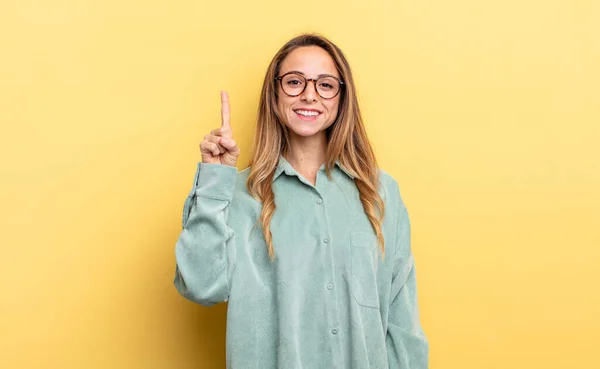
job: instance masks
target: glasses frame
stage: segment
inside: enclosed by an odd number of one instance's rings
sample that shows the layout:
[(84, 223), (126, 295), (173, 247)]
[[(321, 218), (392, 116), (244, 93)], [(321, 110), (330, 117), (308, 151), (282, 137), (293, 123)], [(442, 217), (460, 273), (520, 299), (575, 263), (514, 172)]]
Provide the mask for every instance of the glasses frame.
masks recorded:
[[(282, 90), (286, 95), (291, 97), (295, 97), (299, 96), (304, 93), (310, 81), (313, 81), (313, 85), (316, 93), (323, 99), (329, 100), (334, 98), (339, 95), (340, 92), (345, 84), (343, 81), (336, 77), (331, 75), (324, 75), (315, 79), (311, 78), (307, 78), (300, 74), (296, 72), (289, 72), (279, 77), (275, 77), (275, 81), (279, 81)], [(325, 77), (334, 78), (339, 82), (340, 86), (338, 90), (334, 96), (330, 97), (323, 97), (319, 92), (317, 88), (317, 81), (320, 79)], [(293, 95), (286, 92), (283, 86), (283, 78), (291, 74), (293, 74), (303, 78), (306, 82), (302, 91), (297, 94)]]

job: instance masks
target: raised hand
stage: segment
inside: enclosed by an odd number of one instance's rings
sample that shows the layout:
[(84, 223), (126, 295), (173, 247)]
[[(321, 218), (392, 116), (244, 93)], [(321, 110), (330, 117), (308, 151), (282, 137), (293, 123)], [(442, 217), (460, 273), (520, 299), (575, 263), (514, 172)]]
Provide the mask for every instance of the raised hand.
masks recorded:
[(200, 149), (203, 163), (207, 163), (227, 165), (235, 167), (240, 151), (233, 137), (230, 122), (230, 109), (228, 96), (226, 92), (222, 90), (221, 95), (221, 102), (222, 124), (220, 128), (212, 130), (204, 139), (200, 144)]

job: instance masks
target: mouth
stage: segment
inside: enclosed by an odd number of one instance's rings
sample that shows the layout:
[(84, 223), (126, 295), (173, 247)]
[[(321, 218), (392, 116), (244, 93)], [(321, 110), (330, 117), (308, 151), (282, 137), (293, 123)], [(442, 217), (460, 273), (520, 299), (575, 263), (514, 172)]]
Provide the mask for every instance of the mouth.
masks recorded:
[(295, 109), (293, 110), (300, 119), (305, 120), (316, 120), (321, 113), (321, 112), (315, 109)]

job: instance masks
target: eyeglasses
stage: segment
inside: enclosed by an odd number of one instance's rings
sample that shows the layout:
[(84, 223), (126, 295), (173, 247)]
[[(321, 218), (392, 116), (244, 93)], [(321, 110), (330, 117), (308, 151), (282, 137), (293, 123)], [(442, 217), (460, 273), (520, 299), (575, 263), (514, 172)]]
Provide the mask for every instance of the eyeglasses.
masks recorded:
[(320, 97), (324, 99), (331, 99), (337, 96), (344, 84), (344, 82), (333, 76), (327, 75), (322, 76), (316, 79), (308, 79), (301, 75), (295, 72), (290, 72), (274, 79), (279, 80), (283, 91), (287, 96), (294, 97), (298, 96), (304, 92), (309, 81), (313, 81), (314, 83), (315, 90)]

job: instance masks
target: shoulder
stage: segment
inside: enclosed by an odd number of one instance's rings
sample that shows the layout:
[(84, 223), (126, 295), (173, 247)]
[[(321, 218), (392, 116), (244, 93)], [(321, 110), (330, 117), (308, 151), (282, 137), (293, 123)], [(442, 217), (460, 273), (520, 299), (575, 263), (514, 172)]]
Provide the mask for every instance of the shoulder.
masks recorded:
[(237, 181), (240, 182), (246, 182), (250, 173), (250, 171), (251, 167), (249, 166), (244, 169), (238, 171), (237, 177)]
[(250, 167), (246, 168), (238, 171), (236, 178), (236, 195), (244, 194), (248, 194), (247, 185), (248, 175), (249, 177), (250, 171)]
[(247, 181), (250, 173), (250, 167), (245, 167), (247, 168), (238, 171), (236, 178), (235, 190), (234, 199), (242, 203), (248, 203), (248, 202), (252, 204), (256, 203), (256, 199), (254, 199), (248, 191), (247, 185)]
[(400, 193), (400, 187), (399, 183), (396, 178), (382, 168), (379, 168), (379, 177), (380, 193), (385, 204), (393, 204), (402, 203), (402, 197)]

